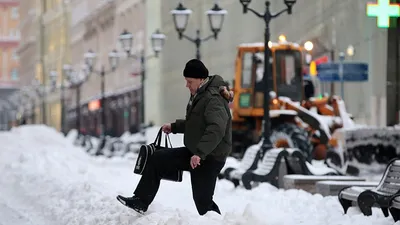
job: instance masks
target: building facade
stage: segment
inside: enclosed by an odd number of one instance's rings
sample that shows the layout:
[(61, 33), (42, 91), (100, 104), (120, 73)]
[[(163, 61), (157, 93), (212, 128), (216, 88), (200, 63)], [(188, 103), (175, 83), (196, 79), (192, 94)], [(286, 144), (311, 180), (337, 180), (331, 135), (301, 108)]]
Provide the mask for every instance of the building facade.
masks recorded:
[(13, 0), (1, 0), (0, 3), (0, 70), (0, 97), (5, 97), (9, 91), (18, 87), (19, 85), (19, 58), (17, 52), (17, 50), (21, 37), (19, 29), (20, 14), (19, 11), (19, 1)]
[[(32, 107), (28, 107), (25, 111), (28, 123), (43, 123), (61, 130), (61, 119), (62, 115), (61, 111), (60, 87), (61, 82), (64, 78), (62, 72), (63, 64), (69, 61), (70, 54), (69, 51), (69, 18), (66, 1), (58, 0), (41, 0), (39, 1), (22, 1), (21, 4), (22, 21), (20, 27), (22, 35), (21, 45), (18, 49), (18, 54), (22, 62), (21, 67), (21, 86), (30, 88), (30, 98), (32, 103)], [(56, 72), (57, 76), (53, 82), (50, 77), (51, 71)], [(34, 80), (38, 81), (38, 85), (33, 85)]]
[[(20, 21), (19, 27), (21, 35), (21, 39), (20, 44), (17, 51), (21, 63), (19, 67), (20, 81), (21, 87), (28, 87), (32, 85), (32, 83), (36, 76), (36, 72), (38, 64), (38, 48), (37, 37), (41, 34), (37, 31), (38, 23), (38, 12), (40, 12), (40, 8), (35, 1), (22, 1), (19, 6), (20, 12)], [(26, 107), (24, 113), (26, 117), (28, 123), (33, 123), (37, 122), (38, 117), (35, 115), (40, 112), (39, 103), (40, 100), (31, 86), (29, 93), (28, 91), (31, 105)]]
[[(19, 1), (15, 0), (0, 0), (0, 99), (5, 100), (15, 91), (19, 88), (19, 58), (17, 53), (17, 49), (20, 41), (19, 23), (20, 19), (19, 6)], [(0, 106), (0, 130), (5, 130), (12, 126), (12, 122), (9, 122), (15, 120), (17, 116), (17, 110), (12, 103), (4, 103), (9, 106)]]
[[(400, 84), (395, 81), (400, 74), (398, 70), (388, 69), (388, 61), (399, 67), (398, 47), (399, 41), (393, 37), (400, 34), (398, 28), (383, 29), (376, 26), (376, 18), (366, 16), (367, 0), (354, 1), (350, 0), (337, 1), (333, 0), (325, 0), (312, 3), (305, 1), (298, 1), (294, 6), (292, 15), (283, 14), (271, 22), (271, 41), (277, 41), (280, 34), (284, 34), (288, 41), (302, 43), (308, 40), (317, 40), (319, 46), (327, 51), (314, 55), (317, 57), (328, 52), (333, 52), (334, 60), (338, 58), (339, 52), (346, 52), (346, 48), (350, 45), (354, 46), (355, 54), (351, 57), (346, 57), (346, 61), (350, 60), (369, 64), (369, 81), (362, 83), (346, 83), (344, 90), (347, 109), (355, 118), (356, 122), (380, 126), (395, 122), (394, 116), (400, 111), (392, 105), (399, 105), (399, 92), (389, 94), (387, 82), (390, 76), (392, 87)], [(212, 74), (220, 74), (230, 82), (234, 76), (234, 66), (237, 47), (240, 43), (264, 42), (264, 22), (251, 13), (243, 14), (242, 7), (239, 1), (221, 0), (219, 5), (228, 11), (218, 40), (211, 40), (203, 44), (201, 48), (202, 58)], [(176, 8), (178, 2), (172, 1), (161, 1), (162, 28), (168, 37), (164, 51), (168, 56), (162, 57), (162, 98), (160, 102), (163, 110), (160, 114), (162, 122), (169, 122), (184, 116), (186, 103), (190, 97), (181, 74), (187, 60), (195, 57), (195, 45), (185, 40), (178, 40), (170, 10)], [(199, 29), (203, 37), (210, 34), (209, 22), (204, 12), (213, 6), (214, 1), (210, 0), (202, 1), (184, 1), (185, 7), (193, 10), (185, 35), (194, 37), (196, 29)], [(340, 84), (332, 84), (333, 88), (328, 84), (323, 92), (331, 92), (340, 95)], [(270, 9), (274, 12), (286, 8), (282, 1), (273, 1)], [(252, 1), (250, 7), (263, 12), (265, 5), (265, 1)], [(393, 53), (388, 54), (393, 47)], [(390, 40), (389, 36), (393, 36)]]
[[(101, 1), (88, 0), (84, 1), (70, 1), (71, 21), (70, 27), (71, 35), (70, 45), (71, 53), (71, 63), (76, 71), (80, 72), (87, 78), (80, 88), (79, 105), (77, 110), (77, 89), (70, 89), (68, 96), (69, 106), (67, 117), (68, 129), (77, 127), (77, 113), (81, 114), (79, 123), (81, 131), (96, 135), (102, 134), (103, 128), (105, 133), (112, 135), (120, 135), (125, 131), (139, 129), (140, 87), (140, 52), (146, 49), (145, 9), (146, 5), (143, 1), (135, 0)], [(128, 57), (119, 42), (119, 36), (125, 29), (135, 36), (131, 53), (137, 57)], [(96, 62), (93, 68), (94, 72), (87, 74), (81, 71), (85, 64), (84, 55), (89, 49), (97, 54)], [(101, 103), (101, 73), (104, 69), (105, 103), (104, 107), (105, 113), (105, 122), (103, 127)], [(120, 56), (117, 68), (113, 72), (107, 54), (113, 50), (117, 50)]]
[[(185, 39), (179, 40), (170, 11), (178, 6), (177, 1), (146, 0), (121, 0), (109, 1), (87, 0), (41, 0), (36, 3), (36, 14), (21, 25), (21, 30), (24, 34), (23, 44), (18, 51), (24, 60), (21, 70), (23, 77), (21, 81), (25, 84), (30, 83), (32, 71), (36, 71), (36, 76), (44, 85), (49, 86), (49, 74), (53, 69), (58, 75), (58, 86), (66, 77), (62, 70), (63, 64), (70, 64), (77, 71), (83, 75), (84, 55), (89, 49), (97, 54), (95, 69), (98, 73), (104, 68), (106, 72), (105, 79), (105, 92), (106, 130), (116, 127), (117, 131), (108, 131), (117, 134), (139, 126), (140, 94), (140, 60), (136, 58), (129, 58), (123, 51), (118, 39), (119, 34), (125, 29), (134, 35), (132, 53), (138, 57), (143, 49), (146, 55), (145, 104), (145, 121), (160, 125), (183, 117), (189, 96), (182, 74), (185, 63), (190, 59), (195, 57), (195, 45)], [(314, 4), (298, 1), (294, 6), (292, 15), (284, 14), (271, 22), (271, 41), (277, 41), (280, 34), (284, 34), (288, 41), (302, 43), (308, 40), (313, 41), (315, 48), (325, 50), (312, 52), (315, 58), (326, 55), (336, 62), (340, 52), (346, 52), (346, 48), (352, 44), (356, 53), (344, 60), (349, 61), (365, 62), (369, 64), (369, 81), (362, 83), (345, 83), (344, 97), (348, 111), (354, 116), (357, 122), (381, 126), (398, 122), (400, 107), (399, 51), (399, 28), (384, 29), (376, 27), (376, 19), (365, 14), (368, 0), (357, 1), (345, 0), (338, 2), (334, 0), (318, 1)], [(221, 0), (219, 5), (228, 11), (221, 31), (217, 40), (212, 39), (202, 44), (200, 55), (212, 74), (219, 74), (230, 82), (234, 77), (237, 46), (242, 43), (263, 42), (265, 23), (250, 13), (244, 15), (239, 1)], [(76, 88), (66, 90), (66, 115), (68, 129), (77, 127), (76, 118), (77, 108), (81, 109), (81, 127), (99, 135), (102, 122), (101, 103), (101, 77), (93, 71), (82, 85), (78, 105)], [(210, 36), (211, 30), (205, 12), (214, 6), (215, 1), (205, 0), (203, 1), (184, 1), (185, 7), (193, 10), (185, 34), (194, 38), (198, 28), (202, 37)], [(60, 101), (60, 89), (56, 89), (46, 95), (46, 110), (36, 109), (37, 113), (44, 110), (49, 125), (60, 128), (62, 119), (62, 113)], [(153, 57), (150, 40), (151, 35), (157, 28), (167, 36), (165, 47), (158, 58)], [(115, 71), (110, 71), (108, 53), (114, 49), (120, 53), (119, 65)], [(341, 94), (340, 84), (327, 84), (319, 91)], [(264, 1), (252, 1), (250, 7), (264, 11)], [(271, 9), (275, 12), (285, 7), (282, 1), (272, 2)], [(28, 27), (33, 27), (38, 33), (35, 38), (34, 31)], [(24, 14), (29, 15), (31, 11), (25, 9)], [(23, 3), (33, 5), (34, 0)], [(36, 26), (29, 26), (33, 22)]]

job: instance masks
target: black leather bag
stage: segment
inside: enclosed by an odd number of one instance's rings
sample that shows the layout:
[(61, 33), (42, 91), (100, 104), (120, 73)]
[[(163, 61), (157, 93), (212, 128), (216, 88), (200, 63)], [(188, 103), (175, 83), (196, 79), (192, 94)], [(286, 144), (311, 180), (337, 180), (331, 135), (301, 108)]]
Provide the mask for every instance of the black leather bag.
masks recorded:
[[(154, 142), (146, 145), (142, 145), (140, 148), (136, 163), (133, 172), (136, 174), (142, 175), (148, 162), (150, 158), (154, 153), (156, 151), (161, 149), (172, 148), (172, 145), (170, 140), (168, 134), (165, 135), (165, 147), (161, 146), (162, 134), (162, 130), (161, 127)], [(163, 174), (162, 179), (177, 182), (181, 182), (182, 180), (183, 171), (179, 170), (175, 170), (177, 171), (170, 171)]]

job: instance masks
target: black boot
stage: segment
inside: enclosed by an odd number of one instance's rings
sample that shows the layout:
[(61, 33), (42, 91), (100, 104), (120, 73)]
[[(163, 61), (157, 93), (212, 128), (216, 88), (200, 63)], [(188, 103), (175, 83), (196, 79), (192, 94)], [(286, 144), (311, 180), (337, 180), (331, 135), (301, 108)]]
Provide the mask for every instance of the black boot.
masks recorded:
[(124, 205), (136, 211), (137, 212), (142, 214), (147, 211), (148, 207), (140, 198), (135, 196), (129, 197), (124, 197), (120, 195), (118, 195), (116, 199)]

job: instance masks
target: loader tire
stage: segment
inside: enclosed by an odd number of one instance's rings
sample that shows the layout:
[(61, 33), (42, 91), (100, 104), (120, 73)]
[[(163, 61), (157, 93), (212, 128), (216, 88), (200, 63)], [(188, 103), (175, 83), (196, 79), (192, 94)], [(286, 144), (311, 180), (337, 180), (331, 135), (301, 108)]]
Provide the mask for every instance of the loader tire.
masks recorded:
[(378, 144), (377, 147), (375, 155), (375, 159), (378, 163), (382, 164), (386, 164), (390, 162), (389, 161), (397, 157), (398, 157), (395, 146), (389, 145), (386, 146), (382, 144)]
[(352, 158), (354, 157), (357, 161), (361, 163), (370, 165), (374, 160), (375, 152), (376, 150), (374, 146), (370, 144), (366, 144), (368, 145), (362, 145), (356, 146), (347, 150), (350, 154), (351, 152)]
[[(312, 158), (312, 149), (313, 149), (308, 132), (304, 129), (292, 123), (283, 123), (279, 125), (272, 129), (270, 139), (274, 147), (286, 147), (297, 148), (301, 150), (307, 160), (307, 161), (311, 162)], [(286, 144), (286, 146), (282, 146), (282, 142)]]

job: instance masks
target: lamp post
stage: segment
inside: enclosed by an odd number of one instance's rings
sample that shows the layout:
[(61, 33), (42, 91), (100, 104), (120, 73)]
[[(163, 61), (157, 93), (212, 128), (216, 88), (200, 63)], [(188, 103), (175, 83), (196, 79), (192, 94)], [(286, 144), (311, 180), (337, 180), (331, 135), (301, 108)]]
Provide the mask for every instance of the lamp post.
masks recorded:
[(6, 127), (4, 117), (5, 112), (4, 107), (2, 102), (0, 102), (0, 131), (6, 130)]
[(344, 52), (340, 52), (339, 55), (339, 75), (341, 86), (341, 98), (344, 99), (344, 85), (343, 68), (343, 63), (345, 59), (345, 54)]
[(10, 107), (9, 120), (13, 126), (14, 125), (15, 125), (16, 120), (20, 105), (17, 93), (13, 93), (11, 96), (6, 99)]
[[(35, 124), (36, 122), (36, 114), (35, 110), (36, 110), (37, 91), (35, 87), (36, 86), (31, 86), (31, 87), (27, 93), (30, 99), (31, 114), (31, 124)], [(33, 81), (30, 83), (32, 84), (35, 82)]]
[(36, 95), (35, 95), (36, 93), (34, 89), (30, 89), (29, 94), (29, 95), (31, 98), (31, 113), (32, 111), (31, 118), (31, 123), (34, 124), (36, 123), (36, 102), (37, 98), (36, 100)]
[(8, 120), (9, 110), (11, 109), (9, 103), (2, 99), (0, 99), (0, 105), (2, 109), (2, 113), (3, 127), (4, 130), (8, 130), (9, 128), (9, 124)]
[(118, 54), (116, 50), (111, 51), (108, 55), (109, 62), (110, 66), (110, 70), (106, 71), (104, 65), (102, 66), (100, 71), (94, 69), (95, 64), (96, 60), (96, 53), (95, 53), (91, 50), (88, 51), (88, 52), (84, 54), (85, 63), (88, 69), (88, 73), (94, 73), (101, 76), (101, 81), (101, 114), (102, 119), (101, 132), (103, 142), (102, 143), (99, 147), (104, 145), (105, 139), (106, 120), (105, 107), (105, 75), (116, 70), (118, 63), (118, 58), (119, 58)]
[[(72, 68), (72, 66), (68, 64), (64, 64), (66, 65), (63, 65), (63, 73), (65, 73), (67, 81), (69, 82), (69, 86), (70, 88), (74, 88), (76, 91), (76, 109), (75, 107), (76, 113), (76, 127), (78, 134), (77, 138), (79, 138), (81, 130), (80, 123), (80, 89), (83, 83), (87, 80), (88, 76), (88, 74), (86, 70), (82, 70), (82, 72), (80, 73)], [(61, 102), (65, 102), (64, 94), (62, 94), (62, 98), (64, 98)], [(65, 124), (63, 121), (61, 122)], [(64, 86), (63, 83), (62, 86)]]
[(185, 8), (181, 2), (180, 2), (177, 7), (170, 12), (172, 13), (176, 31), (178, 32), (178, 36), (180, 40), (184, 38), (195, 44), (196, 48), (196, 58), (200, 60), (201, 58), (200, 48), (202, 43), (212, 38), (217, 39), (218, 35), (222, 28), (224, 17), (227, 13), (227, 11), (219, 7), (217, 1), (212, 8), (205, 13), (208, 15), (210, 26), (212, 33), (209, 37), (201, 38), (200, 29), (196, 29), (196, 37), (192, 38), (184, 34), (188, 23), (189, 17), (192, 12), (190, 9)]
[(265, 10), (264, 14), (259, 13), (253, 9), (248, 7), (252, 0), (239, 0), (243, 7), (243, 13), (245, 14), (250, 11), (260, 18), (265, 22), (264, 47), (264, 74), (263, 78), (264, 88), (264, 101), (263, 106), (264, 110), (263, 139), (262, 149), (266, 151), (272, 147), (272, 144), (270, 138), (271, 129), (270, 125), (269, 104), (270, 100), (269, 89), (269, 79), (271, 75), (269, 68), (270, 64), (269, 61), (270, 55), (270, 51), (268, 45), (269, 40), (270, 42), (270, 23), (272, 19), (276, 18), (285, 12), (292, 15), (292, 8), (296, 1), (297, 0), (284, 0), (284, 4), (286, 5), (286, 8), (282, 10), (275, 14), (272, 14), (270, 10), (270, 1), (265, 1)]
[[(20, 124), (26, 124), (28, 123), (27, 119), (33, 114), (29, 114), (30, 109), (27, 107), (30, 106), (34, 103), (33, 102), (30, 95), (29, 94), (29, 90), (25, 87), (26, 88), (22, 88), (19, 92), (20, 100), (19, 98), (21, 107), (22, 106), (20, 111), (21, 119)], [(32, 111), (31, 113), (33, 113)]]
[(35, 91), (37, 95), (41, 101), (42, 109), (42, 121), (44, 125), (46, 120), (46, 116), (45, 109), (46, 109), (45, 104), (45, 93), (46, 91), (44, 85), (43, 86), (37, 78), (34, 78), (32, 81), (32, 86), (33, 86)]
[[(65, 93), (64, 74), (64, 70), (67, 71), (68, 71), (72, 68), (68, 65), (64, 65), (63, 67), (63, 71), (61, 75), (60, 93), (61, 121), (61, 131), (64, 135), (66, 133), (65, 128)], [(57, 85), (57, 81), (58, 75), (56, 71), (55, 70), (51, 70), (53, 71), (50, 71), (50, 82), (51, 80), (52, 90), (54, 90), (55, 89)]]
[(346, 50), (346, 54), (343, 52), (339, 52), (339, 75), (341, 86), (341, 97), (343, 101), (344, 99), (344, 77), (343, 64), (345, 60), (346, 56), (347, 55), (351, 60), (355, 53), (355, 48), (351, 45), (349, 45)]
[(165, 42), (166, 36), (157, 30), (151, 35), (151, 43), (154, 54), (147, 57), (145, 56), (145, 52), (141, 50), (140, 56), (132, 54), (133, 38), (134, 38), (132, 34), (126, 30), (125, 30), (120, 34), (119, 38), (122, 47), (128, 56), (136, 60), (140, 58), (140, 65), (141, 63), (140, 69), (141, 69), (140, 73), (141, 77), (141, 92), (140, 96), (141, 101), (140, 112), (140, 119), (141, 127), (144, 127), (145, 121), (145, 90), (146, 68), (146, 63), (147, 59), (154, 57), (158, 57), (158, 55), (162, 50)]
[(57, 77), (58, 75), (56, 71), (55, 70), (51, 70), (49, 73), (50, 86), (50, 90), (51, 92), (55, 91), (55, 90), (57, 86)]

